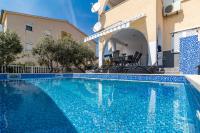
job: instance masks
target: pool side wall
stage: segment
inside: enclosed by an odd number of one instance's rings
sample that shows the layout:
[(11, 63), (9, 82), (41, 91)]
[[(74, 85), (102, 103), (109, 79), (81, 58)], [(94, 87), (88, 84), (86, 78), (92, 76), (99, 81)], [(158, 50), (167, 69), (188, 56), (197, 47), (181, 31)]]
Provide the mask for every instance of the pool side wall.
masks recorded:
[[(81, 74), (75, 73), (77, 74), (15, 74), (18, 75), (19, 79), (26, 79), (43, 78), (57, 78), (61, 77), (70, 78), (84, 78), (101, 79), (107, 79), (122, 80), (126, 80), (143, 81), (148, 81), (165, 82), (171, 82), (180, 83), (184, 83), (188, 82), (184, 76), (182, 75), (148, 75), (130, 74)], [(9, 80), (9, 75), (14, 75), (12, 74), (0, 74), (0, 80)]]

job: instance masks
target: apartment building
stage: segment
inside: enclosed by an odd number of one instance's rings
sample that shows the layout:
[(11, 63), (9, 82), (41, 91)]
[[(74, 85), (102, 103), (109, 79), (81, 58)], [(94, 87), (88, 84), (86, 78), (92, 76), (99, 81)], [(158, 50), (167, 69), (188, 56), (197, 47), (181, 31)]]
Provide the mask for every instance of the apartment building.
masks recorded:
[[(31, 52), (33, 47), (35, 47), (38, 42), (41, 38), (41, 37), (46, 36), (48, 35), (53, 37), (54, 39), (58, 39), (66, 35), (70, 35), (74, 38), (73, 39), (79, 42), (83, 42), (84, 37), (88, 36), (76, 27), (65, 20), (49, 18), (27, 14), (15, 12), (10, 11), (2, 10), (1, 15), (0, 22), (2, 25), (2, 29), (4, 32), (8, 30), (16, 32), (19, 36), (21, 40), (21, 42), (24, 48), (23, 53), (21, 56), (22, 57), (16, 61), (19, 63), (36, 62), (35, 58), (33, 57)], [(90, 41), (88, 44), (91, 49), (96, 53), (96, 44), (94, 41)]]
[(89, 36), (85, 38), (85, 42), (98, 38), (99, 40), (99, 66), (102, 66), (104, 57), (105, 49), (107, 49), (112, 53), (113, 51), (120, 50), (120, 53), (124, 53), (127, 55), (134, 54), (136, 50), (142, 53), (142, 57), (140, 61), (140, 65), (153, 66), (157, 65), (158, 66), (166, 68), (176, 68), (181, 73), (185, 73), (190, 74), (197, 73), (197, 67), (200, 63), (200, 34), (199, 36), (200, 19), (199, 15), (200, 9), (200, 0), (100, 0), (92, 6), (91, 11), (99, 16), (99, 21), (93, 26), (94, 34)]

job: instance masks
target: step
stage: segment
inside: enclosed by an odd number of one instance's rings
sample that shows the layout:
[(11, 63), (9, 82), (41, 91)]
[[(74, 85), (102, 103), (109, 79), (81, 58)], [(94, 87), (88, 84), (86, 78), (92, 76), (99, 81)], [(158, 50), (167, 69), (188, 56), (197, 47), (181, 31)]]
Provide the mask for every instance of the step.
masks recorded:
[(173, 67), (175, 68), (160, 68), (160, 71), (162, 71), (166, 74), (180, 74), (179, 69), (178, 67)]

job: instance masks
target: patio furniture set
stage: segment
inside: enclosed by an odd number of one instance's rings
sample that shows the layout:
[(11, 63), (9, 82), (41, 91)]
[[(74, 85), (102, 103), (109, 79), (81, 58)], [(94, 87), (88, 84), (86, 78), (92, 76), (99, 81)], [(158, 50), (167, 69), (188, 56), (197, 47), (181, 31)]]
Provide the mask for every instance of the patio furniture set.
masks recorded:
[(102, 66), (102, 68), (99, 68), (94, 71), (97, 73), (154, 73), (156, 72), (158, 68), (155, 66), (142, 66), (140, 62), (141, 59), (143, 54), (137, 51), (133, 54), (135, 55), (127, 55), (124, 53), (120, 55), (120, 51), (118, 50), (117, 50), (112, 53), (113, 54), (107, 55), (109, 58), (109, 63)]

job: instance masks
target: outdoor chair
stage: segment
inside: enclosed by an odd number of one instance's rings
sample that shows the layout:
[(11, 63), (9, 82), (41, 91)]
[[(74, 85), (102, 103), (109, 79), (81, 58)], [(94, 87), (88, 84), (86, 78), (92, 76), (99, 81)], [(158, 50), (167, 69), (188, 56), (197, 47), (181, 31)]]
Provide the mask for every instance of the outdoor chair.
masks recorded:
[[(133, 57), (131, 65), (123, 68), (123, 71), (126, 73), (144, 73), (142, 72), (148, 73), (152, 73), (150, 72), (149, 71), (144, 69), (145, 68), (140, 68), (143, 70), (137, 70), (139, 66), (139, 62), (142, 56), (142, 53), (140, 53), (136, 51), (134, 56)], [(131, 57), (130, 55), (129, 59), (129, 61)]]
[(121, 51), (117, 50), (113, 52), (113, 55), (111, 59), (112, 65), (114, 62), (115, 65), (119, 65), (120, 63), (120, 57), (119, 56), (120, 52)]
[(127, 58), (126, 63), (130, 65), (131, 65), (135, 64), (136, 60), (140, 53), (137, 51), (136, 51), (134, 55), (133, 57), (133, 55), (129, 55)]
[(126, 64), (131, 64), (133, 60), (133, 55), (130, 55), (127, 57)]
[(152, 74), (157, 72), (158, 68), (157, 66), (136, 66), (139, 68), (144, 69), (142, 70), (146, 71), (146, 73)]
[(134, 64), (138, 65), (139, 62), (142, 56), (142, 53), (139, 53), (139, 54), (135, 60)]
[(125, 54), (121, 54), (123, 55), (119, 57), (120, 62), (118, 63), (122, 66), (125, 66), (126, 64), (126, 54), (124, 53)]

